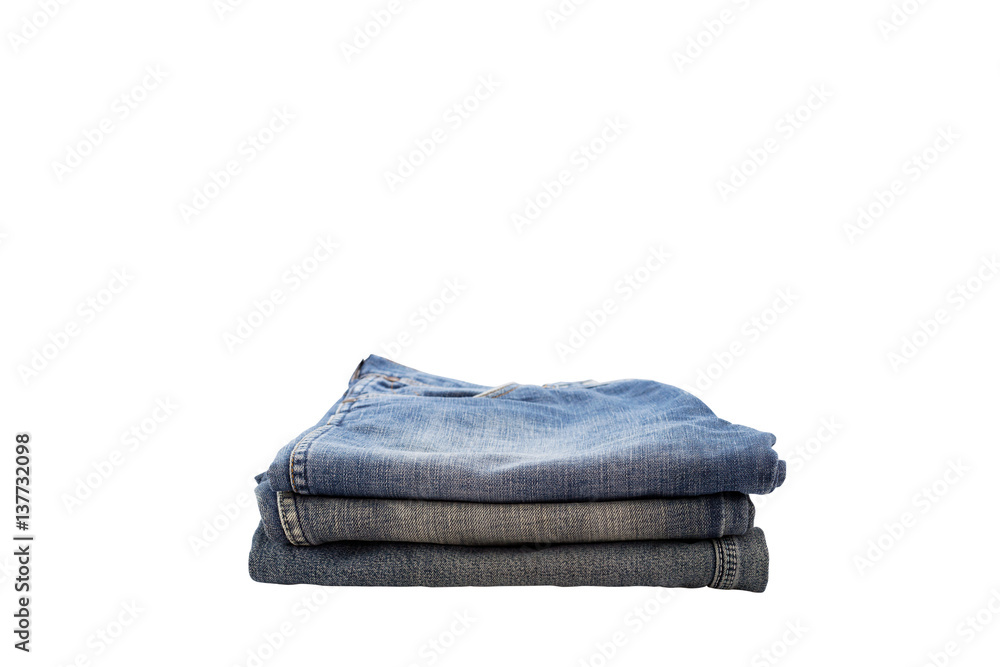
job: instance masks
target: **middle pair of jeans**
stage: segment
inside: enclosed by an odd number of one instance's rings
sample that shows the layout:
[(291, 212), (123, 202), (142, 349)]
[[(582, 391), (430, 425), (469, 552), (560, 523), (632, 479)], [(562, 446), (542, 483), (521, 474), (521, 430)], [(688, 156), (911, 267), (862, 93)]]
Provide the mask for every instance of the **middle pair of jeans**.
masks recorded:
[(500, 503), (316, 496), (274, 491), (265, 475), (259, 475), (256, 494), (266, 534), (270, 540), (300, 546), (318, 545), (339, 541), (405, 542), (460, 545), (494, 545), (580, 543), (649, 540), (693, 540), (745, 534), (753, 527), (754, 507), (747, 495), (733, 492), (688, 497), (605, 500), (586, 502)]

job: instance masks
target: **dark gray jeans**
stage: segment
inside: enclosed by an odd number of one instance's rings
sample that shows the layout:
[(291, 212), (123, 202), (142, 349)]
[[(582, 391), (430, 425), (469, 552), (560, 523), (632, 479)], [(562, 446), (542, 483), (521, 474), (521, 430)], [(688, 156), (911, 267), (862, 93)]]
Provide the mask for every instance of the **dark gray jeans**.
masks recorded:
[(763, 532), (757, 527), (742, 536), (731, 536), (708, 540), (651, 540), (548, 545), (540, 548), (529, 546), (470, 546), (385, 542), (335, 542), (319, 546), (301, 547), (269, 539), (262, 523), (254, 535), (249, 563), (250, 574), (255, 581), (283, 584), (308, 584), (340, 586), (500, 586), (548, 585), (559, 586), (644, 586), (734, 589), (763, 592), (768, 579), (768, 555)]

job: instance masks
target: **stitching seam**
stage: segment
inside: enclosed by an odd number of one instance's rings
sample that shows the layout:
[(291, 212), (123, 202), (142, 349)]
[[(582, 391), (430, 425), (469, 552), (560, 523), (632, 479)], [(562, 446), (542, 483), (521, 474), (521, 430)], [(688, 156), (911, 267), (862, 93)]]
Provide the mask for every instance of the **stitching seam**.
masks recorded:
[(316, 428), (301, 439), (293, 448), (289, 457), (289, 480), (294, 493), (308, 494), (307, 460), (309, 447), (314, 440), (324, 433), (330, 430), (342, 421), (344, 415), (357, 400), (356, 394), (369, 385), (375, 378), (384, 376), (378, 375), (371, 375), (372, 379), (367, 382), (358, 382), (348, 389), (344, 396), (337, 405), (337, 409), (331, 416), (327, 423)]
[(301, 546), (307, 546), (308, 542), (305, 538), (297, 510), (296, 502), (293, 494), (279, 491), (277, 495), (279, 515), (281, 521), (282, 527), (287, 539), (294, 545)]
[(373, 377), (381, 377), (391, 381), (404, 381), (405, 383), (416, 384), (432, 387), (438, 385), (433, 385), (413, 379), (413, 378), (397, 376), (391, 376), (379, 373), (365, 373), (354, 379), (358, 380), (367, 379)]
[[(472, 396), (472, 398), (494, 398), (505, 395), (511, 392), (519, 386), (517, 383), (507, 383)], [(508, 391), (501, 391), (505, 389)]]
[(732, 589), (736, 581), (739, 569), (739, 551), (735, 538), (730, 536), (719, 539), (713, 540), (713, 545), (715, 549), (716, 561), (715, 575), (709, 587), (720, 589)]

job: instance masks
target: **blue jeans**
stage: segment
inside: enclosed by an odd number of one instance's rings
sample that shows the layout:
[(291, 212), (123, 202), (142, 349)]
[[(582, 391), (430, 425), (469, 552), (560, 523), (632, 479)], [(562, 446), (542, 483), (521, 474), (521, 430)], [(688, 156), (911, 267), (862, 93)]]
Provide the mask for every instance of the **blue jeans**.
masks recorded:
[(274, 492), (343, 497), (512, 503), (690, 496), (730, 492), (767, 494), (784, 481), (785, 464), (773, 449), (774, 435), (720, 420), (702, 401), (681, 389), (647, 380), (566, 382), (539, 386), (513, 383), (489, 387), (423, 373), (374, 355), (364, 360), (352, 375), (347, 392), (320, 420), (281, 449), (266, 475)]

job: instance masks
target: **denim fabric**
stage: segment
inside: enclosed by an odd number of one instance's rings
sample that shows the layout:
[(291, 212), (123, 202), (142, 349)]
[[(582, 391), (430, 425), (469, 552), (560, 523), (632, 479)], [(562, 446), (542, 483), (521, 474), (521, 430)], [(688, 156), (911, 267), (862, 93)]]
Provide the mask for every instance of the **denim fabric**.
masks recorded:
[(768, 578), (768, 554), (762, 530), (755, 528), (744, 535), (697, 541), (658, 540), (564, 544), (543, 547), (438, 545), (397, 542), (335, 542), (319, 546), (300, 547), (269, 539), (262, 523), (255, 532), (249, 562), (250, 575), (255, 581), (282, 584), (310, 584), (336, 586), (500, 586), (550, 585), (557, 586), (644, 586), (734, 589), (763, 592)]
[(297, 545), (315, 545), (344, 540), (388, 542), (392, 541), (466, 545), (504, 545), (675, 539), (702, 539), (747, 533), (753, 524), (754, 507), (746, 494), (730, 493), (674, 498), (653, 498), (584, 502), (517, 503), (488, 503), (394, 499), (342, 498), (323, 496), (307, 496), (286, 492), (274, 492), (266, 479), (259, 475), (256, 493), (265, 530), (269, 539)]
[(783, 482), (786, 467), (773, 449), (774, 435), (720, 420), (702, 401), (681, 389), (647, 380), (567, 382), (540, 386), (513, 383), (492, 388), (424, 373), (373, 355), (359, 364), (343, 397), (313, 426), (282, 448), (267, 473), (273, 490), (308, 495), (513, 503), (707, 495), (721, 492), (768, 493)]

